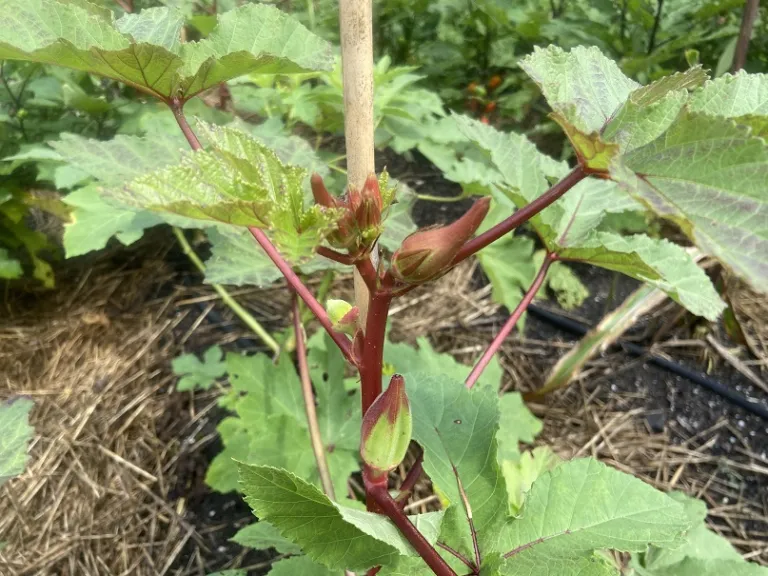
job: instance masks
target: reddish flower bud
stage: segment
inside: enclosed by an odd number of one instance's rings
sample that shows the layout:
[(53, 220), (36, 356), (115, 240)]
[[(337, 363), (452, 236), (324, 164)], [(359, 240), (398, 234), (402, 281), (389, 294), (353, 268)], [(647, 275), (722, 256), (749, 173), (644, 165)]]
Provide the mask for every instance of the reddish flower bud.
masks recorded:
[(449, 266), (462, 246), (470, 239), (485, 218), (490, 206), (490, 197), (478, 199), (463, 217), (447, 226), (418, 231), (407, 237), (392, 258), (392, 273), (400, 280), (411, 283), (420, 283), (437, 276)]
[(384, 476), (399, 465), (405, 457), (412, 436), (412, 421), (409, 403), (406, 393), (404, 377), (396, 373), (391, 379), (388, 388), (377, 398), (364, 415), (362, 424), (360, 452), (363, 460), (370, 470), (378, 476)]
[(311, 187), (314, 199), (317, 204), (329, 208), (333, 208), (337, 207), (337, 200), (327, 191), (322, 178), (319, 174), (313, 173), (310, 179)]
[(367, 249), (380, 235), (381, 216), (383, 203), (376, 174), (369, 175), (361, 190), (353, 186), (348, 187), (345, 195), (340, 198), (335, 198), (328, 193), (319, 174), (313, 174), (311, 181), (313, 196), (317, 204), (329, 208), (338, 208), (344, 211), (337, 223), (336, 228), (327, 238), (330, 244), (336, 249), (347, 249), (351, 253), (358, 253)]

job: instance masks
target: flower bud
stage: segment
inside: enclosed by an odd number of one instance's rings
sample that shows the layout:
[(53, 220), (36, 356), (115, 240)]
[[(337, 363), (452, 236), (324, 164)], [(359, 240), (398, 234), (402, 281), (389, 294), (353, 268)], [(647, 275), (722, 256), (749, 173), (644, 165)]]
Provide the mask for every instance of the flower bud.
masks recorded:
[(391, 379), (388, 388), (377, 398), (364, 415), (362, 425), (360, 453), (364, 462), (373, 473), (380, 477), (397, 467), (405, 457), (411, 439), (412, 429), (412, 421), (409, 403), (405, 390), (405, 380), (400, 374), (394, 374)]
[(357, 322), (359, 315), (359, 311), (358, 307), (354, 306), (343, 300), (329, 299), (326, 304), (326, 309), (329, 317), (335, 330), (351, 335), (354, 335), (357, 329)]
[(328, 208), (334, 208), (338, 206), (337, 200), (329, 193), (325, 185), (321, 176), (317, 173), (313, 173), (310, 179), (311, 188), (315, 202), (319, 205)]
[(414, 283), (424, 282), (440, 274), (449, 266), (462, 246), (470, 239), (485, 218), (490, 206), (490, 197), (478, 199), (463, 217), (449, 225), (415, 232), (406, 238), (392, 257), (392, 271), (395, 277), (405, 282)]

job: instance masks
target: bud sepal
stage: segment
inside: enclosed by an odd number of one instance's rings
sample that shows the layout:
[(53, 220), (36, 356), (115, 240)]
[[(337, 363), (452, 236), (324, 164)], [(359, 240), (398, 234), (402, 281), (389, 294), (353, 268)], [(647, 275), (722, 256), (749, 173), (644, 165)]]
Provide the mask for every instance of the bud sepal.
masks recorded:
[(385, 476), (402, 462), (407, 452), (412, 434), (412, 420), (409, 402), (406, 394), (404, 377), (396, 373), (391, 379), (388, 387), (373, 403), (364, 415), (362, 423), (360, 452), (363, 460), (369, 470), (378, 477)]
[(392, 273), (399, 280), (414, 284), (422, 283), (435, 277), (446, 271), (461, 248), (474, 234), (487, 214), (490, 206), (490, 198), (486, 197), (476, 201), (467, 213), (450, 225), (418, 231), (407, 237), (392, 258)]
[(326, 303), (326, 311), (334, 329), (338, 331), (349, 335), (354, 336), (358, 328), (359, 308), (343, 300), (329, 299)]

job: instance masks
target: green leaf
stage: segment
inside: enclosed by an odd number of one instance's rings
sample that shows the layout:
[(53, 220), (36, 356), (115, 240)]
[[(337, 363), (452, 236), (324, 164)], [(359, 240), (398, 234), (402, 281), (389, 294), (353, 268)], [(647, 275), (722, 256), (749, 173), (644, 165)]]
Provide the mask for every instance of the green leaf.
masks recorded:
[(739, 119), (741, 117), (752, 115), (768, 115), (768, 74), (749, 74), (740, 69), (735, 75), (726, 74), (705, 84), (703, 88), (692, 94), (688, 107), (693, 112), (703, 113), (714, 116), (720, 116)]
[(536, 558), (535, 562), (518, 561), (517, 563), (507, 562), (502, 567), (501, 576), (549, 576), (555, 574), (559, 576), (616, 576), (618, 572), (615, 565), (611, 563), (603, 556), (599, 554), (589, 554), (581, 557), (571, 558), (543, 557)]
[(671, 576), (681, 574), (695, 574), (699, 576), (713, 576), (723, 574), (768, 575), (768, 568), (759, 568), (754, 564), (747, 563), (727, 539), (710, 530), (706, 522), (707, 510), (706, 503), (676, 491), (669, 495), (683, 505), (689, 518), (695, 525), (685, 534), (685, 542), (682, 546), (672, 549), (664, 549), (651, 546), (644, 554), (633, 557), (632, 564), (642, 576)]
[(0, 486), (10, 479), (23, 473), (28, 460), (27, 449), (33, 435), (33, 429), (29, 424), (29, 414), (34, 404), (30, 399), (23, 397), (15, 397), (0, 403)]
[[(589, 295), (589, 290), (576, 275), (572, 269), (560, 262), (554, 262), (550, 267), (546, 279), (546, 284), (555, 294), (559, 305), (566, 310), (572, 310), (582, 305)], [(541, 254), (542, 259), (545, 254)]]
[[(531, 284), (537, 271), (533, 258), (534, 244), (532, 239), (520, 236), (506, 235), (478, 253), (478, 258), (492, 286), (492, 297), (493, 301), (503, 305), (510, 311), (514, 310), (522, 299), (523, 294)], [(521, 319), (517, 327), (522, 334), (524, 327), (524, 318)]]
[(103, 11), (90, 11), (86, 3), (70, 3), (53, 0), (3, 0), (0, 9), (8, 17), (0, 33), (0, 59), (25, 60), (67, 67), (118, 80), (162, 99), (177, 97), (185, 100), (206, 89), (246, 73), (292, 73), (314, 69), (330, 69), (333, 60), (330, 45), (313, 34), (288, 15), (273, 7), (259, 4), (249, 4), (222, 15), (208, 38), (199, 42), (180, 44), (180, 30), (184, 23), (182, 15), (163, 8), (148, 9), (136, 14), (128, 14), (116, 21)]
[(13, 279), (21, 277), (23, 274), (23, 270), (20, 263), (17, 259), (11, 257), (7, 250), (0, 248), (0, 278), (9, 279)]
[(121, 187), (110, 189), (109, 194), (119, 201), (132, 206), (204, 220), (221, 222), (242, 226), (268, 227), (275, 244), (285, 257), (296, 264), (310, 257), (337, 219), (337, 211), (324, 209), (316, 205), (305, 207), (303, 183), (306, 172), (301, 168), (284, 165), (274, 153), (249, 135), (237, 129), (217, 127), (199, 122), (199, 128), (211, 145), (211, 149), (185, 153), (180, 164), (144, 175)]
[[(241, 483), (246, 500), (258, 516), (274, 525), (282, 536), (297, 544), (313, 560), (331, 569), (362, 571), (374, 565), (385, 565), (393, 562), (398, 554), (416, 554), (397, 529), (387, 518), (377, 514), (351, 509), (332, 502), (315, 486), (304, 481), (287, 471), (265, 466), (253, 466), (240, 464)], [(437, 535), (440, 513), (427, 515), (427, 520), (417, 524), (420, 530), (433, 542)]]
[(630, 93), (641, 86), (625, 76), (616, 63), (606, 57), (595, 47), (576, 47), (568, 52), (556, 46), (549, 46), (545, 48), (536, 47), (533, 53), (523, 59), (519, 64), (523, 69), (539, 86), (551, 108), (566, 118), (569, 123), (585, 134), (589, 134), (600, 131), (606, 122), (627, 99)]
[(70, 215), (70, 220), (65, 224), (63, 240), (66, 257), (70, 258), (104, 248), (112, 236), (116, 236), (125, 245), (129, 245), (141, 238), (145, 229), (161, 223), (161, 219), (154, 214), (144, 211), (124, 208), (108, 203), (103, 199), (99, 190), (94, 184), (73, 191), (62, 200), (73, 209)]
[(384, 231), (379, 239), (380, 244), (392, 252), (399, 248), (405, 238), (416, 230), (417, 226), (413, 220), (411, 215), (416, 199), (416, 194), (407, 186), (399, 182), (395, 184), (397, 189), (395, 202), (393, 202), (386, 213)]
[(499, 447), (498, 452), (500, 459), (511, 459), (516, 460), (519, 455), (519, 442), (531, 444), (542, 429), (542, 423), (526, 406), (520, 393), (516, 392), (508, 392), (500, 396), (499, 403), (500, 415), (497, 439)]
[(206, 390), (210, 389), (217, 379), (227, 373), (227, 365), (223, 360), (223, 351), (216, 345), (211, 347), (204, 353), (202, 362), (195, 354), (185, 354), (173, 359), (172, 364), (173, 373), (182, 377), (177, 384), (177, 390), (182, 391), (199, 389)]
[(647, 86), (641, 87), (630, 93), (626, 101), (605, 126), (601, 135), (604, 140), (618, 143), (622, 152), (626, 152), (647, 144), (665, 132), (673, 122), (688, 99), (688, 91), (702, 85), (707, 78), (706, 72), (700, 67), (695, 67), (687, 71), (667, 76)]
[[(387, 341), (384, 349), (385, 371), (384, 377), (388, 382), (388, 377), (395, 373), (424, 372), (432, 374), (442, 374), (447, 375), (454, 379), (465, 379), (470, 373), (472, 366), (460, 363), (452, 355), (435, 351), (427, 338), (421, 337), (416, 339), (416, 347), (403, 342), (397, 343)], [(487, 387), (495, 391), (500, 387), (502, 375), (502, 369), (496, 357), (494, 357), (478, 380), (475, 387)]]
[(495, 550), (500, 528), (506, 518), (507, 498), (504, 483), (496, 458), (499, 405), (496, 390), (489, 387), (467, 390), (462, 383), (450, 377), (423, 373), (408, 373), (404, 375), (413, 418), (413, 439), (424, 448), (424, 469), (439, 492), (450, 504), (445, 516), (441, 537), (446, 544), (470, 557), (474, 555), (469, 527), (453, 465), (457, 469), (472, 511), (481, 552)]
[(307, 556), (300, 556), (296, 557), (283, 559), (273, 564), (269, 574), (271, 576), (337, 576), (338, 571), (333, 571), (328, 569), (322, 565), (315, 562)]
[(507, 558), (504, 574), (547, 574), (547, 561), (579, 562), (591, 556), (593, 550), (607, 548), (623, 551), (642, 551), (650, 543), (662, 546), (677, 546), (682, 542), (681, 533), (691, 525), (683, 507), (671, 498), (632, 476), (624, 474), (592, 459), (568, 461), (537, 479), (526, 499), (519, 519), (510, 521), (501, 533), (500, 542)]
[[(211, 255), (205, 263), (206, 267), (205, 279), (206, 283), (227, 284), (240, 286), (251, 285), (262, 287), (270, 285), (282, 275), (248, 230), (221, 226), (207, 230), (207, 237), (211, 244)], [(308, 275), (318, 271), (339, 268), (339, 265), (324, 257), (316, 256), (294, 267), (302, 274)]]
[(763, 139), (752, 137), (747, 127), (737, 125), (731, 120), (683, 111), (667, 132), (652, 142), (625, 155), (620, 163), (612, 168), (611, 175), (631, 194), (660, 216), (678, 224), (683, 232), (706, 253), (716, 257), (758, 290), (764, 289), (768, 280), (768, 198), (765, 185), (768, 174), (768, 147)]
[(517, 460), (502, 460), (500, 464), (506, 483), (507, 492), (509, 497), (510, 514), (517, 515), (523, 505), (527, 493), (536, 479), (562, 462), (560, 458), (547, 446), (539, 446), (530, 451), (523, 452)]
[(180, 134), (172, 133), (159, 134), (149, 138), (135, 136), (117, 135), (107, 141), (85, 138), (77, 134), (62, 133), (57, 141), (48, 142), (50, 146), (58, 153), (60, 160), (69, 164), (88, 174), (106, 186), (117, 186), (150, 172), (178, 162), (182, 156), (182, 151), (187, 149), (188, 145)]
[[(558, 255), (559, 259), (585, 262), (623, 273), (660, 288), (692, 312), (710, 319), (716, 318), (725, 306), (708, 278), (685, 250), (666, 241), (643, 236), (622, 237), (617, 234), (597, 231), (597, 227), (607, 214), (638, 210), (638, 202), (629, 197), (613, 182), (586, 178), (555, 203), (529, 221), (549, 250)], [(539, 196), (546, 188), (543, 156), (522, 136), (497, 132), (492, 128), (467, 118), (460, 118), (459, 125), (468, 137), (490, 153), (491, 159), (504, 178), (503, 191), (519, 207), (523, 207)], [(505, 257), (501, 249), (492, 249), (490, 254), (500, 261)], [(628, 154), (629, 158), (648, 147), (644, 147)], [(622, 174), (632, 180), (633, 175), (625, 170)]]
[(283, 538), (275, 527), (267, 522), (263, 521), (259, 521), (239, 530), (231, 540), (244, 547), (259, 550), (265, 550), (269, 548), (273, 548), (278, 552), (282, 554), (301, 554), (301, 549), (290, 541)]
[[(218, 428), (226, 448), (211, 465), (205, 481), (214, 489), (224, 492), (236, 489), (236, 460), (246, 463), (282, 467), (319, 485), (319, 478), (308, 432), (300, 382), (290, 358), (284, 354), (276, 364), (265, 355), (247, 356), (228, 354), (226, 362), (234, 397), (227, 397), (228, 406), (236, 412), (238, 418), (226, 418)], [(340, 495), (346, 493), (348, 476), (359, 469), (358, 458), (360, 423), (358, 394), (348, 394), (343, 383), (345, 361), (335, 345), (321, 344), (314, 338), (308, 342), (311, 375), (318, 400), (318, 422), (335, 490)]]

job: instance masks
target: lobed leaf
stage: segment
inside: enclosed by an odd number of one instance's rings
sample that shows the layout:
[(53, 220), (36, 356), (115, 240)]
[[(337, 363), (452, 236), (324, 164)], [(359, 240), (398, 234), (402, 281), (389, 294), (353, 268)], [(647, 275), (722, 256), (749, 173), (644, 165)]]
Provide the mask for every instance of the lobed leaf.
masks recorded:
[(671, 498), (632, 476), (624, 474), (592, 459), (582, 459), (564, 463), (540, 477), (534, 483), (527, 497), (519, 518), (511, 521), (502, 530), (500, 544), (507, 552), (504, 574), (552, 574), (550, 562), (582, 563), (591, 557), (594, 550), (608, 548), (623, 551), (641, 551), (650, 543), (662, 546), (677, 546), (682, 542), (681, 533), (691, 525), (683, 507)]
[(282, 554), (301, 554), (301, 549), (290, 541), (282, 537), (275, 527), (267, 522), (263, 521), (258, 521), (239, 530), (231, 540), (244, 547), (259, 550), (265, 550), (269, 548), (273, 548), (278, 552)]
[(0, 31), (0, 59), (23, 60), (63, 66), (115, 79), (165, 100), (175, 97), (185, 100), (206, 89), (246, 73), (290, 73), (331, 68), (333, 61), (330, 45), (310, 32), (290, 16), (273, 7), (261, 4), (247, 4), (220, 16), (217, 26), (204, 41), (180, 44), (180, 31), (184, 23), (183, 15), (165, 8), (151, 8), (136, 14), (128, 14), (117, 20), (104, 10), (92, 10), (87, 3), (75, 3), (56, 0), (1, 0), (0, 9), (5, 22)]
[(660, 216), (673, 221), (706, 253), (715, 256), (757, 289), (763, 289), (768, 281), (768, 195), (765, 183), (768, 177), (768, 147), (762, 139), (751, 136), (749, 127), (738, 125), (731, 120), (683, 111), (667, 132), (652, 142), (627, 154), (611, 169), (611, 175), (631, 194)]
[(496, 390), (489, 387), (469, 390), (451, 377), (416, 372), (404, 374), (413, 420), (413, 437), (424, 449), (424, 469), (439, 492), (450, 504), (443, 522), (441, 537), (445, 543), (470, 557), (474, 555), (469, 527), (454, 469), (456, 467), (472, 511), (481, 552), (495, 551), (498, 532), (506, 517), (507, 499), (504, 481), (499, 469), (496, 456), (499, 407)]
[[(304, 481), (287, 471), (265, 466), (240, 465), (241, 484), (246, 500), (258, 516), (274, 525), (282, 536), (297, 544), (313, 560), (331, 569), (363, 571), (371, 566), (388, 564), (394, 562), (398, 554), (417, 555), (399, 531), (387, 518), (380, 515), (348, 508), (332, 502), (315, 486)], [(413, 519), (420, 531), (433, 543), (438, 534), (441, 512), (418, 516)]]
[[(618, 271), (660, 288), (695, 314), (714, 320), (725, 306), (705, 274), (696, 264), (687, 252), (675, 244), (641, 235), (623, 237), (614, 233), (597, 231), (598, 226), (608, 214), (636, 211), (644, 205), (629, 197), (613, 182), (586, 178), (559, 200), (529, 221), (547, 247), (562, 260), (580, 261)], [(503, 192), (518, 207), (525, 206), (547, 189), (543, 157), (524, 137), (512, 134), (507, 135), (467, 118), (462, 118), (459, 125), (466, 135), (489, 152), (493, 163), (504, 177)], [(480, 260), (489, 259), (493, 263), (505, 259), (501, 248), (491, 247), (487, 257), (481, 253)], [(493, 275), (500, 273), (491, 265), (485, 268)], [(516, 304), (516, 294), (511, 294), (509, 304)], [(644, 147), (628, 155), (639, 153)], [(508, 246), (513, 240), (505, 240)]]

